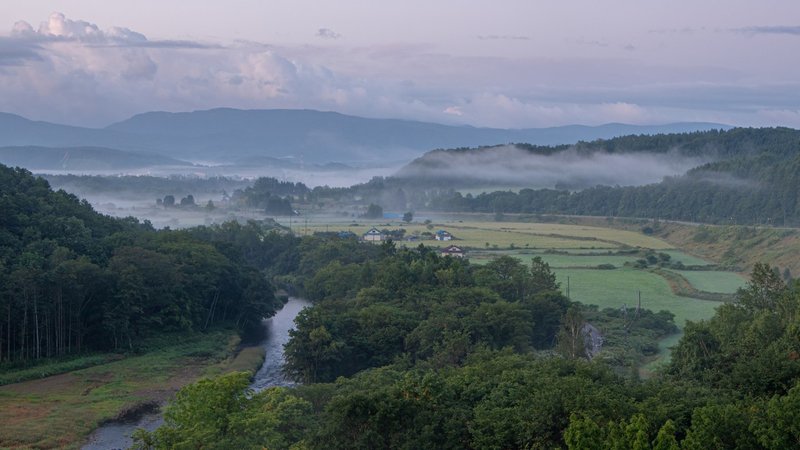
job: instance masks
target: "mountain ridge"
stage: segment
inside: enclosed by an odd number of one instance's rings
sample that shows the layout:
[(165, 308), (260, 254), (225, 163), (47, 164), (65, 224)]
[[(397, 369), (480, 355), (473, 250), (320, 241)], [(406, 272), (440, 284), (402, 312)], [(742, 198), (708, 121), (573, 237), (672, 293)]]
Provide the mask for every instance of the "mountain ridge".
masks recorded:
[(143, 113), (102, 128), (85, 128), (31, 120), (9, 113), (0, 113), (0, 146), (89, 147), (105, 147), (127, 151), (156, 153), (169, 158), (212, 161), (224, 163), (248, 157), (298, 158), (310, 163), (351, 162), (373, 162), (385, 160), (410, 160), (431, 149), (479, 146), (522, 142), (537, 145), (571, 144), (575, 142), (631, 134), (654, 134), (730, 128), (723, 124), (687, 122), (652, 126), (644, 125), (608, 124), (596, 126), (574, 125), (545, 128), (505, 129), (450, 125), (401, 119), (359, 117), (336, 112), (301, 109), (265, 109), (247, 110), (228, 108), (175, 113), (159, 111)]

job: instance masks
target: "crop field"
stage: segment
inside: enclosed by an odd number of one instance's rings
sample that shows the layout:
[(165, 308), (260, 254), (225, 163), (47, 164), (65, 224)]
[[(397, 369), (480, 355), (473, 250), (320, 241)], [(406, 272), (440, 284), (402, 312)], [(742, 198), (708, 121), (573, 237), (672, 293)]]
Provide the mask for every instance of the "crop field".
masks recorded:
[(351, 231), (359, 235), (364, 233), (374, 226), (380, 229), (398, 229), (402, 228), (406, 230), (406, 236), (443, 229), (448, 231), (456, 238), (452, 241), (445, 241), (425, 240), (412, 242), (411, 245), (416, 246), (421, 242), (428, 246), (439, 247), (451, 245), (456, 245), (473, 248), (508, 248), (512, 247), (530, 249), (613, 249), (619, 247), (615, 243), (550, 234), (542, 235), (497, 229), (485, 228), (460, 223), (444, 224), (435, 224), (431, 231), (424, 224), (414, 223), (414, 224), (378, 222), (371, 223), (360, 221), (357, 225), (350, 223), (337, 222), (319, 223), (302, 223), (294, 227), (295, 232), (301, 234), (322, 231)]
[[(337, 231), (348, 230), (358, 234), (364, 233), (372, 227), (394, 229), (404, 228), (408, 235), (445, 229), (456, 237), (458, 241), (450, 242), (423, 241), (431, 246), (456, 244), (467, 247), (478, 248), (489, 248), (507, 248), (511, 247), (533, 249), (567, 249), (604, 250), (618, 248), (624, 246), (649, 248), (659, 250), (673, 248), (664, 241), (637, 232), (598, 227), (547, 223), (502, 222), (482, 221), (434, 221), (430, 230), (425, 224), (417, 222), (409, 224), (397, 221), (378, 220), (368, 221), (360, 219), (324, 217), (311, 217), (305, 218), (294, 218), (291, 226), (296, 233), (303, 234), (321, 231)], [(282, 225), (289, 225), (289, 219), (280, 219)]]
[(744, 277), (734, 272), (716, 271), (675, 271), (687, 279), (694, 288), (701, 291), (731, 294), (736, 292), (739, 288), (744, 287), (747, 281)]
[(558, 254), (537, 252), (524, 251), (486, 252), (477, 252), (470, 255), (470, 259), (473, 263), (482, 264), (500, 255), (506, 255), (513, 256), (521, 260), (524, 264), (529, 265), (531, 260), (536, 257), (540, 257), (553, 268), (595, 268), (599, 265), (604, 264), (612, 264), (616, 267), (621, 267), (627, 262), (632, 262), (639, 258), (635, 255), (610, 255), (606, 252), (589, 255), (573, 254)]
[(671, 256), (671, 262), (680, 262), (687, 266), (706, 266), (711, 264), (711, 263), (701, 258), (690, 255), (679, 250), (665, 250), (662, 252)]
[(571, 299), (582, 303), (596, 305), (602, 308), (620, 308), (624, 303), (628, 308), (636, 307), (638, 299), (638, 290), (642, 295), (642, 307), (654, 311), (667, 310), (675, 314), (675, 323), (682, 328), (687, 320), (698, 320), (710, 318), (714, 313), (715, 308), (720, 303), (683, 297), (673, 294), (666, 280), (658, 275), (645, 271), (628, 268), (611, 270), (571, 269), (556, 269), (557, 280), (561, 283), (562, 291), (566, 291), (568, 276)]
[(528, 234), (551, 235), (556, 235), (599, 240), (621, 244), (626, 246), (648, 248), (658, 250), (674, 248), (671, 244), (657, 238), (651, 237), (638, 232), (590, 226), (564, 224), (544, 223), (488, 222), (464, 222), (463, 226), (474, 226), (488, 230), (504, 230)]

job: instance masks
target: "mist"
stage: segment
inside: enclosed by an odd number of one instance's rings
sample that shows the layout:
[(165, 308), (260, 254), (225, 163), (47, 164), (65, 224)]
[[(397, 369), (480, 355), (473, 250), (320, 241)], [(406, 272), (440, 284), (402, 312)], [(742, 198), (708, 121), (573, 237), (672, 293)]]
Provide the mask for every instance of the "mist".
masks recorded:
[(433, 151), (400, 170), (396, 176), (403, 178), (421, 178), (427, 180), (446, 181), (457, 187), (481, 186), (531, 188), (563, 188), (575, 190), (601, 185), (620, 186), (636, 186), (659, 182), (666, 177), (684, 174), (690, 169), (709, 162), (708, 158), (689, 157), (674, 151), (663, 153), (608, 153), (599, 151), (588, 154), (571, 149), (550, 155), (533, 154), (515, 146), (510, 145), (467, 151)]
[[(244, 221), (251, 219), (262, 220), (272, 217), (261, 210), (231, 210), (225, 207), (225, 197), (233, 194), (235, 190), (250, 187), (255, 179), (261, 177), (271, 177), (283, 181), (300, 182), (312, 189), (317, 186), (346, 187), (365, 182), (376, 176), (387, 176), (397, 171), (399, 164), (391, 167), (350, 167), (341, 165), (310, 166), (306, 169), (256, 166), (156, 166), (124, 171), (100, 170), (36, 170), (37, 174), (45, 177), (54, 189), (61, 189), (88, 201), (97, 212), (116, 217), (133, 216), (141, 220), (148, 220), (157, 228), (185, 228), (200, 225), (216, 224), (231, 220)], [(177, 202), (191, 194), (194, 198), (196, 207), (174, 207), (166, 208), (157, 204), (157, 199), (162, 199), (167, 195), (173, 195)], [(210, 200), (215, 208), (205, 208)], [(86, 180), (83, 175), (93, 177)]]
[(37, 174), (50, 175), (64, 175), (68, 174), (77, 175), (102, 176), (152, 176), (156, 177), (187, 176), (200, 178), (223, 177), (239, 180), (253, 180), (260, 177), (272, 177), (282, 181), (301, 182), (312, 188), (317, 186), (346, 187), (367, 181), (376, 176), (388, 176), (396, 172), (401, 165), (399, 162), (391, 165), (374, 167), (367, 166), (363, 167), (335, 166), (310, 166), (306, 168), (285, 168), (265, 166), (244, 166), (232, 165), (202, 166), (198, 165), (190, 166), (154, 166), (128, 170), (39, 170), (33, 169)]

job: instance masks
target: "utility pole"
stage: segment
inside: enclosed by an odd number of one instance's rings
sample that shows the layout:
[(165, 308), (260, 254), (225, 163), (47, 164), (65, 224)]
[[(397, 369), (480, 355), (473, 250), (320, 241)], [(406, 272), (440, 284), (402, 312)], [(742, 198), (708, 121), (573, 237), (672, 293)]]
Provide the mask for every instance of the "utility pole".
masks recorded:
[(570, 276), (567, 276), (567, 284), (566, 295), (569, 301), (570, 299)]

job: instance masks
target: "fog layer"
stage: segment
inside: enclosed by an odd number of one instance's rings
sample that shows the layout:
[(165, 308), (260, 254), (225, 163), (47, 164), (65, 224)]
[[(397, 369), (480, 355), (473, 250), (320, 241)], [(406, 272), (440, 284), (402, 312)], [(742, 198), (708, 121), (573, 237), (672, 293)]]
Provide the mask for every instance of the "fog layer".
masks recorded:
[(658, 182), (667, 176), (678, 175), (709, 161), (703, 158), (688, 157), (677, 152), (659, 153), (608, 153), (604, 152), (580, 153), (572, 149), (550, 155), (533, 154), (515, 146), (501, 146), (491, 148), (463, 151), (443, 151), (431, 152), (400, 170), (396, 176), (407, 178), (420, 178), (430, 182), (447, 181), (461, 187), (474, 185), (537, 188), (562, 187), (572, 189), (578, 189), (600, 185), (636, 186)]

